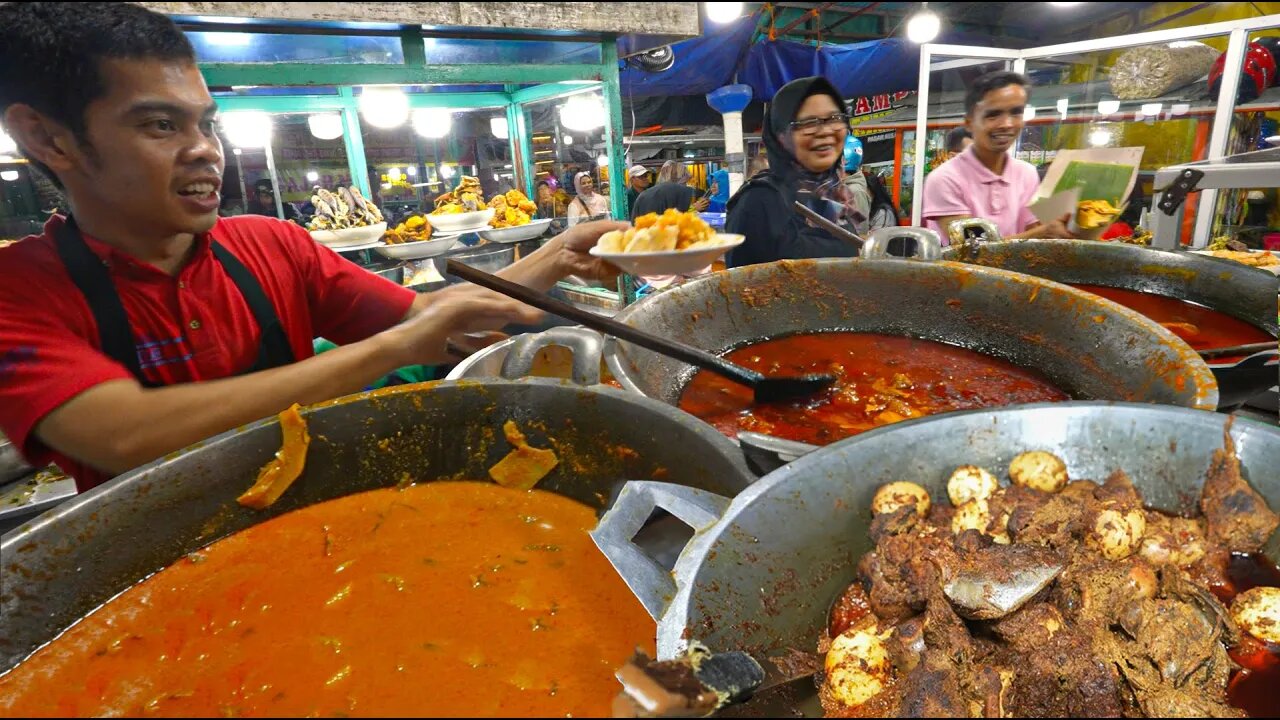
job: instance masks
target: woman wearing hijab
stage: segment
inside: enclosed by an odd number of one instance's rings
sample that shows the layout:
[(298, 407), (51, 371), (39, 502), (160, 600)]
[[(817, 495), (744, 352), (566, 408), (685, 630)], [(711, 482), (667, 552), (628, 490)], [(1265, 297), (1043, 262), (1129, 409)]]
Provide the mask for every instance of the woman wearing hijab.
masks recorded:
[(595, 185), (594, 180), (588, 172), (583, 171), (576, 174), (574, 178), (574, 185), (577, 195), (569, 204), (567, 213), (568, 224), (572, 226), (588, 220), (607, 219), (610, 213), (609, 199), (603, 195), (595, 192)]
[(729, 200), (725, 232), (745, 235), (745, 243), (730, 251), (726, 264), (731, 267), (788, 259), (856, 256), (859, 248), (810, 223), (792, 207), (797, 200), (830, 220), (850, 229), (861, 217), (851, 206), (851, 196), (843, 181), (843, 148), (849, 125), (842, 97), (830, 83), (819, 76), (794, 80), (781, 88), (771, 103), (762, 138), (770, 161), (770, 169), (756, 176)]
[(639, 195), (631, 210), (631, 219), (650, 213), (662, 213), (669, 209), (674, 209), (683, 212), (693, 209), (700, 211), (706, 209), (706, 200), (697, 198), (697, 191), (688, 185), (692, 175), (682, 162), (670, 160), (665, 162), (659, 171), (656, 184)]
[(710, 190), (709, 188), (710, 198), (708, 212), (717, 213), (725, 213), (729, 197), (729, 174), (727, 170), (722, 169), (717, 171), (713, 174)]

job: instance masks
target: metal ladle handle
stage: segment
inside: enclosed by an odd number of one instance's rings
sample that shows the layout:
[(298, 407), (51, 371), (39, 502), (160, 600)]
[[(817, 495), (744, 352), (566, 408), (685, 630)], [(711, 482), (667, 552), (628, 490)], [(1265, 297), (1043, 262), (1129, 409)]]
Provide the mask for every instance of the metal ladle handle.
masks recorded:
[(914, 258), (923, 261), (935, 261), (941, 259), (941, 244), (938, 235), (930, 229), (919, 227), (887, 227), (875, 230), (868, 237), (862, 249), (862, 257), (867, 259), (888, 258), (888, 246), (892, 240), (900, 237), (915, 240)]

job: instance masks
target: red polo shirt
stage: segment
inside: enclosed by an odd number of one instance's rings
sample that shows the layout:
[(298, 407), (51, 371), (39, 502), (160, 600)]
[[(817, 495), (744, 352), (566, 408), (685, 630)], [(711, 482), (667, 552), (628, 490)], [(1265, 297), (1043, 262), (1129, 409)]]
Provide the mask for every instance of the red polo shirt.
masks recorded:
[[(105, 261), (132, 326), (141, 367), (148, 379), (165, 385), (223, 378), (244, 372), (256, 362), (260, 333), (249, 307), (210, 248), (209, 238), (214, 238), (236, 256), (257, 279), (276, 310), (297, 360), (313, 356), (313, 338), (323, 337), (341, 345), (358, 341), (391, 327), (406, 315), (416, 293), (368, 272), (312, 240), (304, 228), (260, 215), (220, 219), (208, 234), (198, 238), (191, 260), (173, 277), (85, 235), (89, 248)], [(53, 232), (64, 219), (54, 215), (40, 234), (0, 249), (0, 428), (36, 467), (53, 462), (74, 477), (81, 492), (106, 480), (109, 476), (47, 448), (31, 432), (42, 418), (75, 396), (105, 381), (133, 377), (127, 369), (101, 352), (97, 325), (85, 298), (71, 280), (55, 248)]]

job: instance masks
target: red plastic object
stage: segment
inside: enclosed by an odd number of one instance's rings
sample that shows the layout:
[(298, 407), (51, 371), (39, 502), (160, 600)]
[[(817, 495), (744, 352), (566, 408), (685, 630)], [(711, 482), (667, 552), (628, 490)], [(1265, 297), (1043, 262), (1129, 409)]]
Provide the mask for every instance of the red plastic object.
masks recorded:
[(1263, 236), (1263, 245), (1265, 250), (1275, 250), (1280, 251), (1280, 233), (1268, 233)]
[[(1237, 95), (1237, 102), (1248, 102), (1253, 101), (1276, 81), (1277, 63), (1270, 50), (1256, 42), (1252, 42), (1246, 52), (1240, 85)], [(1216, 98), (1219, 92), (1225, 64), (1225, 53), (1214, 62), (1208, 77), (1211, 96)]]

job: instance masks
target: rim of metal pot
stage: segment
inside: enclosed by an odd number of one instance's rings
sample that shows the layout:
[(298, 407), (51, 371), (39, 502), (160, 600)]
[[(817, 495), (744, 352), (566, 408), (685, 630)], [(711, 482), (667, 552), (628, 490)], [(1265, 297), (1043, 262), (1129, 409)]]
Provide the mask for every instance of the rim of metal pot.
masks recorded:
[[(305, 418), (315, 411), (369, 399), (382, 398), (440, 388), (482, 388), (500, 386), (531, 385), (559, 386), (576, 392), (609, 395), (643, 406), (652, 411), (667, 414), (673, 411), (689, 418), (689, 431), (710, 441), (719, 442), (727, 439), (707, 423), (670, 405), (643, 395), (604, 385), (587, 386), (575, 385), (570, 381), (551, 378), (527, 377), (516, 379), (489, 378), (479, 379), (443, 380), (401, 385), (353, 394), (301, 407), (300, 413)], [(129, 489), (120, 479), (143, 476), (192, 451), (228, 445), (244, 433), (266, 426), (278, 423), (278, 416), (272, 415), (198, 442), (120, 475), (88, 491), (81, 493), (23, 525), (22, 528), (32, 530), (52, 522), (86, 504), (91, 503), (100, 495), (112, 492), (117, 488)], [(0, 538), (0, 554), (17, 551), (11, 545), (20, 541), (23, 533), (12, 533)]]
[[(1145, 325), (1151, 333), (1177, 352), (1179, 363), (1190, 372), (1198, 390), (1193, 409), (1213, 411), (1217, 409), (1219, 399), (1217, 381), (1207, 363), (1183, 340), (1153, 320), (1122, 305), (1068, 285), (1036, 276), (995, 268), (945, 260), (927, 261), (886, 258), (829, 258), (825, 259), (786, 260), (760, 265), (738, 267), (699, 277), (655, 294), (650, 295), (623, 309), (614, 319), (626, 323), (629, 318), (647, 303), (659, 302), (665, 293), (703, 283), (721, 283), (726, 275), (741, 274), (770, 265), (787, 266), (820, 267), (850, 263), (913, 263), (927, 268), (942, 267), (1011, 281), (1041, 283), (1074, 296), (1081, 301), (1100, 304), (1140, 325)], [(643, 395), (643, 391), (632, 381), (622, 358), (623, 352), (615, 338), (608, 338), (604, 352), (606, 364), (613, 377), (628, 391)], [(741, 346), (711, 350), (720, 355)]]

